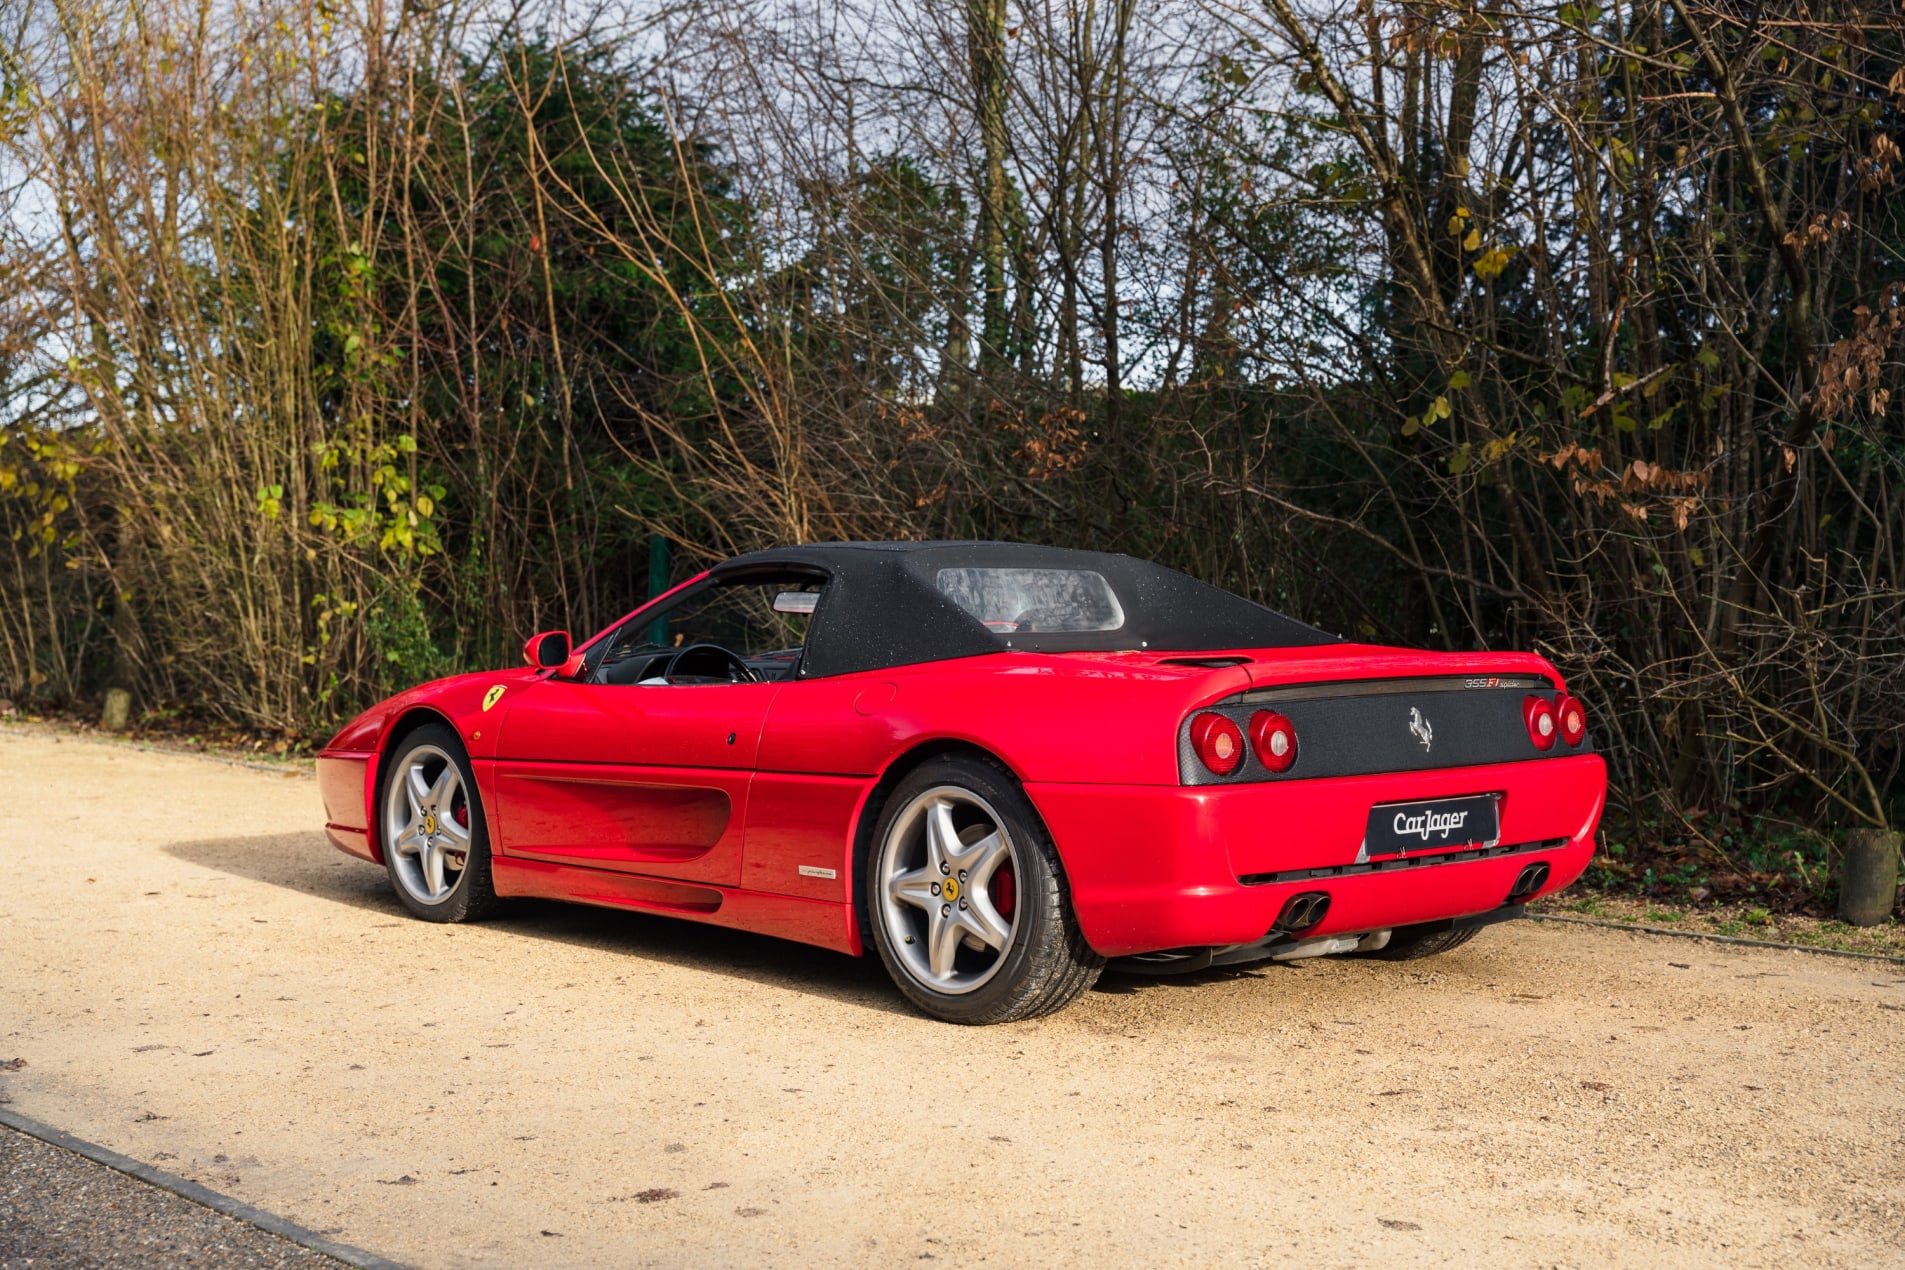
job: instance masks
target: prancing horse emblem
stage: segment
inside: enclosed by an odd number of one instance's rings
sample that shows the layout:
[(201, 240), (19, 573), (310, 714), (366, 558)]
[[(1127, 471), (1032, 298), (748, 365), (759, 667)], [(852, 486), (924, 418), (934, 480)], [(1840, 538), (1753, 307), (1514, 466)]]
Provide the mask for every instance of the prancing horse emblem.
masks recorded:
[(1410, 732), (1418, 739), (1426, 751), (1432, 749), (1433, 729), (1429, 721), (1418, 708), (1412, 707), (1409, 728)]

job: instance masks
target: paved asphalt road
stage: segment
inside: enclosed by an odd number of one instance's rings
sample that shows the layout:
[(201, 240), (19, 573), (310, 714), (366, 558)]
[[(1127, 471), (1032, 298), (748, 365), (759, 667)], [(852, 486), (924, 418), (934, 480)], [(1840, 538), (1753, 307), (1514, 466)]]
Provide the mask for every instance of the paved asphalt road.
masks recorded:
[(0, 1270), (178, 1266), (218, 1270), (344, 1270), (342, 1263), (14, 1129), (0, 1125)]
[(1899, 1266), (1905, 1227), (1905, 967), (1528, 923), (1492, 929), (1456, 954), (1409, 965), (1334, 959), (1170, 982), (1115, 978), (1055, 1019), (991, 1029), (947, 1028), (909, 1013), (874, 963), (653, 917), (533, 904), (476, 927), (437, 927), (404, 918), (380, 873), (326, 847), (311, 779), (0, 726), (0, 1065), (0, 1094), (15, 1110), (375, 1253), (422, 1266), (986, 1263), (990, 1265), (1746, 1264)]

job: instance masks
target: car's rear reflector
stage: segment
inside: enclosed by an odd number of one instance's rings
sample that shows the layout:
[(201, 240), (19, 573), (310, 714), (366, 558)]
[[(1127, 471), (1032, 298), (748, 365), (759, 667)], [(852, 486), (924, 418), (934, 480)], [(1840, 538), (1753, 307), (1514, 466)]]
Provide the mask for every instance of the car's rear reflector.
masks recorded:
[(1554, 708), (1546, 698), (1536, 696), (1525, 697), (1523, 708), (1524, 719), (1530, 739), (1537, 749), (1544, 751), (1551, 749), (1556, 739), (1557, 731)]
[(1206, 712), (1196, 716), (1189, 731), (1193, 747), (1199, 759), (1208, 770), (1219, 776), (1229, 775), (1240, 766), (1244, 758), (1244, 739), (1241, 731), (1235, 722), (1220, 714)]
[(1253, 747), (1259, 759), (1269, 771), (1279, 773), (1289, 770), (1295, 761), (1297, 750), (1296, 734), (1293, 725), (1287, 717), (1275, 711), (1260, 710), (1253, 715), (1250, 725), (1250, 735)]
[(1586, 728), (1584, 708), (1579, 700), (1571, 696), (1564, 696), (1556, 708), (1560, 733), (1564, 741), (1571, 747), (1580, 745), (1585, 737)]

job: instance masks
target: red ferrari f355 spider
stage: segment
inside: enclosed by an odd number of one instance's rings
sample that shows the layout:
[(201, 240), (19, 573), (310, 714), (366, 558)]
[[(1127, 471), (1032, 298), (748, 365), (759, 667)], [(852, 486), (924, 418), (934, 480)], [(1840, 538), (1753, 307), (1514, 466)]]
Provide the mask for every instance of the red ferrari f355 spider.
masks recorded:
[(428, 921), (468, 921), (505, 896), (539, 896), (663, 914), (766, 933), (859, 955), (871, 942), (905, 997), (934, 1018), (993, 1023), (1055, 1011), (1088, 989), (1106, 963), (1157, 973), (1360, 950), (1401, 959), (1445, 951), (1580, 875), (1591, 855), (1606, 782), (1582, 709), (1551, 664), (1534, 654), (1432, 653), (1348, 643), (1185, 575), (1121, 555), (977, 542), (815, 545), (743, 554), (676, 587), (573, 650), (566, 631), (531, 638), (525, 668), (457, 676), (395, 695), (345, 726), (317, 761), (330, 838), (341, 850), (385, 866), (401, 903)]

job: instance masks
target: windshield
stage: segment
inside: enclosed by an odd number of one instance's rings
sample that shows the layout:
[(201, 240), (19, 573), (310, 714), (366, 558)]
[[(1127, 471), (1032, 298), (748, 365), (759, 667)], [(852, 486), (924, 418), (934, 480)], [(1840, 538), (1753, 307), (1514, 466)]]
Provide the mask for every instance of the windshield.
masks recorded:
[(1078, 569), (961, 567), (938, 569), (935, 580), (939, 590), (989, 629), (1002, 634), (1021, 633), (1104, 632), (1120, 630), (1125, 621), (1124, 609), (1106, 579), (1099, 572)]

